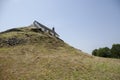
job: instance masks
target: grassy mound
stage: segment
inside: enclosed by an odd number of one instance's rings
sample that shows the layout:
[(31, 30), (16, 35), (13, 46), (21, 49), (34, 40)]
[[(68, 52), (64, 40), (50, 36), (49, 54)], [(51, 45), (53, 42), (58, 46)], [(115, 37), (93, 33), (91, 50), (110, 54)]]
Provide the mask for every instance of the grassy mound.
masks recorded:
[[(0, 51), (0, 80), (119, 80), (120, 78), (120, 60), (118, 59), (112, 59), (106, 58), (108, 59), (103, 58), (95, 57), (82, 52), (81, 51), (74, 48), (65, 43), (60, 39), (54, 37), (48, 34), (37, 30), (30, 27), (25, 27), (27, 28), (20, 28), (16, 30), (10, 30), (6, 32), (0, 33), (0, 46), (1, 44)], [(6, 41), (8, 41), (13, 45), (11, 45)]]

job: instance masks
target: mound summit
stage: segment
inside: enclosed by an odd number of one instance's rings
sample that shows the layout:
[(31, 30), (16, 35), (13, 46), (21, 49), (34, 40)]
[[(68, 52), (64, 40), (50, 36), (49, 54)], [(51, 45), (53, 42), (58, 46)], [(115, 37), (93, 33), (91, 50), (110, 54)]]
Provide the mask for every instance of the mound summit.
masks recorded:
[(59, 38), (59, 34), (56, 33), (54, 28), (51, 29), (43, 25), (36, 21), (31, 25), (26, 27), (25, 27), (10, 29), (6, 31), (0, 33), (0, 80), (119, 80), (120, 78), (120, 60), (118, 59), (101, 58), (89, 55), (69, 45)]
[(10, 29), (6, 31), (0, 33), (1, 37), (0, 35), (0, 47), (7, 46), (13, 46), (21, 44), (25, 44), (29, 43), (27, 44), (34, 43), (42, 43), (40, 44), (45, 43), (51, 43), (49, 42), (53, 43), (51, 42), (56, 43), (60, 43), (62, 41), (59, 37), (59, 35), (55, 32), (55, 28), (51, 29), (43, 25), (36, 21), (34, 21), (32, 25), (25, 27), (20, 28), (16, 28)]

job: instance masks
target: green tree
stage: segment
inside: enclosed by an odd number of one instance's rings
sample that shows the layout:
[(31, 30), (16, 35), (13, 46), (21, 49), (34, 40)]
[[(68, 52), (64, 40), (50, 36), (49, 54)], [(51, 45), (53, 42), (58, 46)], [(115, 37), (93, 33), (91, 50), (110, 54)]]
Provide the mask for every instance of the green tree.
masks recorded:
[(92, 55), (97, 56), (97, 51), (99, 50), (96, 49), (92, 51)]
[(107, 47), (103, 47), (105, 48), (101, 48), (93, 50), (92, 55), (102, 57), (111, 57), (111, 53), (109, 48)]
[(120, 44), (113, 44), (111, 49), (112, 57), (116, 58), (120, 58)]
[(105, 48), (99, 48), (99, 50), (97, 52), (98, 56), (103, 57), (111, 57), (111, 53), (109, 48), (107, 47), (103, 47)]

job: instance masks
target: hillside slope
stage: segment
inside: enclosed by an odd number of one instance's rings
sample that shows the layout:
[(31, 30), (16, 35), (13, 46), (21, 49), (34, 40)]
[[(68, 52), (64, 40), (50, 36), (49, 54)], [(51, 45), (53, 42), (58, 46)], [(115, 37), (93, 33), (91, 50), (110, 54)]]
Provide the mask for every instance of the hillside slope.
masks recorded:
[(62, 40), (58, 38), (56, 38), (52, 36), (47, 33), (42, 32), (37, 30), (38, 29), (33, 29), (30, 25), (30, 27), (19, 28), (8, 30), (4, 32), (0, 33), (0, 80), (120, 80), (120, 60), (118, 59), (108, 59), (96, 57), (89, 55), (83, 52), (72, 47), (67, 44)]

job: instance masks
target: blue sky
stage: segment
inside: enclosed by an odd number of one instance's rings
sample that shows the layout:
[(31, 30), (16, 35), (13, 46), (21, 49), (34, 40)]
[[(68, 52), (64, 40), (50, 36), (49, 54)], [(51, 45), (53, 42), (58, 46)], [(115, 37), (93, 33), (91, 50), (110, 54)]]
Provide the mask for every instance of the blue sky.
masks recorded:
[(120, 32), (120, 0), (0, 0), (0, 31), (3, 31), (11, 28), (18, 27), (26, 26), (32, 24), (33, 21), (36, 20), (50, 28), (55, 27), (57, 32), (59, 33), (61, 37), (59, 37), (69, 44), (85, 52), (90, 53), (91, 53), (93, 49), (107, 46), (111, 48), (111, 45), (115, 43), (120, 43), (120, 36), (119, 38)]

